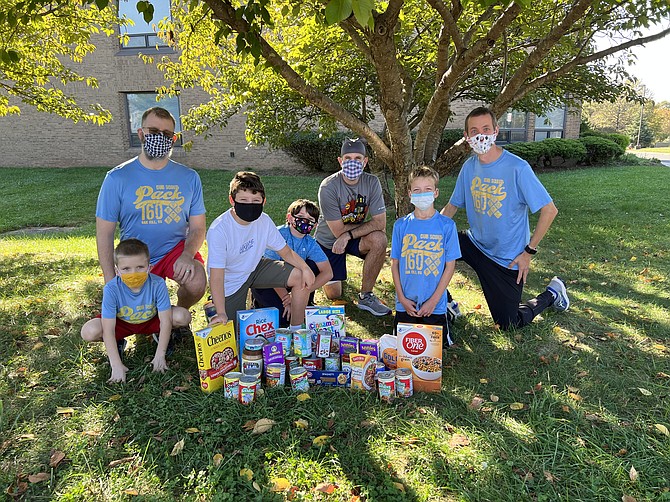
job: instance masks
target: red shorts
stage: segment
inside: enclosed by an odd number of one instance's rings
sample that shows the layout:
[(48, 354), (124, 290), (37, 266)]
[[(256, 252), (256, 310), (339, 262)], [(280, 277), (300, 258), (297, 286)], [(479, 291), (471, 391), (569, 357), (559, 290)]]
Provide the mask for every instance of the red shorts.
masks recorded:
[[(160, 332), (160, 320), (158, 314), (148, 321), (137, 324), (132, 324), (117, 318), (115, 326), (115, 337), (117, 341), (119, 341), (134, 334), (147, 334), (147, 335)], [(101, 314), (99, 314), (95, 317), (101, 318)]]
[[(182, 255), (186, 241), (182, 240), (169, 252), (160, 260), (155, 264), (152, 267), (150, 272), (163, 278), (168, 278), (173, 279), (174, 275), (174, 264), (178, 258)], [(204, 265), (204, 260), (199, 252), (196, 252), (193, 258)]]

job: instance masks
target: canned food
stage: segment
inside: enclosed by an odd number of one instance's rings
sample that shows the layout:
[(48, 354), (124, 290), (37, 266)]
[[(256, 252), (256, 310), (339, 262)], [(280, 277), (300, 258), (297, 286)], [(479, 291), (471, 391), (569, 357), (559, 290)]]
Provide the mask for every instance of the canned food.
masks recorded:
[(261, 389), (261, 376), (262, 372), (261, 368), (255, 367), (251, 367), (246, 370), (242, 372), (246, 376), (250, 376), (255, 378), (258, 382), (257, 388)]
[(323, 362), (321, 358), (317, 357), (311, 358), (302, 358), (302, 366), (307, 370), (323, 370)]
[(386, 367), (384, 363), (380, 361), (377, 361), (376, 363), (376, 367), (375, 380), (379, 379), (378, 378), (379, 373), (386, 371)]
[(412, 373), (409, 368), (400, 368), (395, 371), (396, 385), (396, 391), (398, 396), (406, 398), (413, 396), (413, 384)]
[(239, 401), (243, 404), (251, 404), (255, 400), (258, 380), (253, 376), (247, 375), (243, 375), (239, 380)]
[(289, 373), (291, 384), (291, 386), (294, 391), (305, 392), (309, 391), (309, 383), (307, 377), (307, 372), (304, 367), (299, 367), (295, 368), (292, 368)]
[(281, 386), (285, 385), (285, 376), (286, 368), (284, 364), (280, 363), (272, 363), (266, 366), (266, 384), (268, 388), (277, 386)]
[(275, 342), (282, 342), (283, 353), (285, 357), (290, 353), (292, 340), (293, 338), (293, 333), (287, 328), (277, 328), (275, 335)]
[(213, 302), (211, 301), (206, 302), (203, 307), (204, 313), (208, 324), (217, 314), (216, 307), (215, 307)]
[(224, 375), (224, 397), (229, 398), (235, 399), (239, 399), (239, 380), (242, 375), (242, 372), (229, 372)]
[(303, 357), (308, 357), (312, 355), (312, 345), (311, 334), (309, 330), (305, 329), (299, 329), (295, 331), (294, 330), (293, 335), (294, 351), (296, 356)]
[(395, 397), (395, 386), (396, 376), (393, 371), (382, 371), (377, 374), (378, 385), (378, 389), (379, 395), (381, 400), (389, 403), (393, 401)]
[(326, 357), (324, 360), (324, 369), (327, 371), (339, 371), (340, 369), (340, 360), (339, 356), (332, 356), (330, 357)]

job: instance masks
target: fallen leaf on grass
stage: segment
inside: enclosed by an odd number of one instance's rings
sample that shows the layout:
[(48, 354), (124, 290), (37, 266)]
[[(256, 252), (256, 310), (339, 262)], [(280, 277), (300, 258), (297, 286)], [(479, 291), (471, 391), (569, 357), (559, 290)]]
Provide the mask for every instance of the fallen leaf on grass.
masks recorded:
[(213, 456), (213, 464), (215, 467), (219, 467), (223, 461), (223, 455), (219, 453), (218, 453)]
[(290, 482), (285, 478), (272, 478), (271, 480), (272, 484), (271, 491), (276, 492), (281, 492), (288, 491), (291, 486)]
[(499, 401), (499, 397), (497, 395), (491, 394), (490, 396), (490, 400), (495, 403)]
[(656, 375), (657, 378), (663, 378), (670, 379), (670, 375), (664, 372), (658, 372)]
[(190, 433), (197, 433), (201, 432), (198, 428), (192, 427), (185, 429), (185, 432)]
[(108, 465), (109, 468), (113, 468), (118, 466), (119, 465), (127, 463), (134, 461), (136, 457), (132, 456), (134, 457), (126, 457), (119, 459), (111, 461)]
[(256, 421), (254, 420), (249, 420), (243, 424), (242, 427), (244, 430), (249, 431), (253, 430), (254, 426), (255, 428)]
[(637, 470), (632, 465), (629, 471), (629, 476), (630, 480), (634, 482), (638, 480), (639, 476), (639, 474)]
[(174, 391), (180, 392), (187, 391), (189, 388), (188, 384), (183, 386), (176, 386), (174, 387)]
[(112, 402), (115, 401), (119, 400), (123, 397), (119, 394), (116, 394), (109, 397), (108, 396), (108, 401)]
[(631, 256), (630, 261), (636, 261), (637, 259), (637, 257), (635, 256)]
[(654, 425), (655, 429), (657, 430), (666, 436), (670, 436), (670, 432), (666, 426), (662, 424), (658, 424), (658, 423)]
[(50, 474), (45, 472), (39, 472), (41, 473), (33, 474), (28, 476), (28, 481), (31, 483), (37, 483), (51, 479), (50, 478)]
[(20, 440), (32, 440), (36, 439), (36, 438), (35, 434), (29, 433), (27, 434), (21, 434), (19, 437)]
[(399, 491), (404, 492), (405, 492), (405, 488), (403, 484), (398, 482), (393, 482), (394, 485)]
[(481, 384), (485, 384), (489, 383), (488, 379), (484, 378), (480, 378), (479, 381)]
[(482, 307), (482, 305), (480, 304), (478, 304), (474, 306), (474, 310), (480, 310)]
[(296, 396), (297, 401), (302, 402), (311, 399), (311, 396), (307, 393), (301, 393)]
[(336, 486), (331, 483), (324, 482), (319, 484), (315, 487), (314, 486), (313, 491), (315, 491), (322, 492), (327, 494), (331, 494), (335, 491), (336, 487)]
[(568, 413), (571, 411), (570, 407), (566, 405), (562, 405), (561, 408), (563, 412)]
[(515, 402), (510, 404), (510, 409), (515, 411), (522, 410), (523, 410), (525, 405), (523, 403)]
[(261, 492), (261, 489), (259, 485), (255, 480), (252, 484), (253, 487), (256, 491)]
[(651, 396), (652, 394), (652, 392), (646, 389), (642, 388), (638, 388), (639, 391), (642, 395), (647, 396)]
[(36, 350), (40, 349), (44, 347), (44, 343), (42, 342), (37, 342), (32, 348), (32, 350)]
[(239, 476), (242, 478), (248, 480), (246, 481), (251, 481), (253, 477), (253, 473), (254, 474), (252, 470), (247, 468), (244, 468), (239, 471)]
[(264, 433), (272, 429), (272, 428), (276, 423), (275, 421), (267, 418), (263, 418), (258, 420), (254, 426), (251, 432), (253, 434), (259, 434)]
[(330, 436), (326, 435), (320, 435), (322, 436), (318, 436), (313, 439), (313, 445), (321, 447), (326, 445), (326, 444), (330, 438)]
[(331, 302), (330, 301), (331, 305), (346, 305), (349, 303), (345, 300), (339, 299)]
[(122, 491), (124, 494), (133, 496), (137, 496), (139, 495), (139, 491), (136, 489), (126, 489)]
[(170, 456), (176, 456), (181, 453), (184, 447), (184, 439), (182, 439), (176, 443), (175, 444), (170, 454)]
[(580, 395), (573, 392), (568, 392), (568, 397), (576, 401), (580, 401), (583, 399)]
[(581, 371), (575, 376), (578, 378), (582, 378), (588, 376), (589, 372), (587, 371)]
[(623, 495), (622, 498), (622, 502), (637, 502), (637, 499), (631, 496), (627, 495)]
[(65, 457), (65, 453), (61, 451), (57, 450), (52, 453), (52, 454), (50, 458), (49, 466), (54, 468), (58, 466)]
[(546, 480), (553, 484), (555, 482), (559, 480), (559, 478), (551, 473), (550, 471), (546, 471), (546, 469), (543, 473), (545, 477)]
[(455, 434), (451, 436), (448, 442), (449, 448), (455, 448), (467, 446), (471, 443), (467, 436), (460, 434)]
[(295, 427), (299, 429), (306, 429), (309, 427), (309, 423), (307, 420), (303, 419), (299, 419), (294, 422)]
[(75, 412), (74, 408), (70, 407), (57, 407), (55, 412), (59, 415), (73, 415)]

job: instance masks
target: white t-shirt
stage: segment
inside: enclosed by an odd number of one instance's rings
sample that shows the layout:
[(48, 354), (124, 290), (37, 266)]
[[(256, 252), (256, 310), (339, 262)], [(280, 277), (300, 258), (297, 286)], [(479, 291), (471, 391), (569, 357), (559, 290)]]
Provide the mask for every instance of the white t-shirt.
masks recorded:
[(272, 220), (266, 213), (262, 213), (259, 219), (247, 225), (242, 225), (235, 221), (231, 208), (213, 221), (207, 233), (208, 253), (208, 274), (211, 268), (224, 269), (224, 288), (226, 297), (235, 293), (244, 283), (255, 269), (267, 249), (278, 251), (285, 247), (286, 243)]

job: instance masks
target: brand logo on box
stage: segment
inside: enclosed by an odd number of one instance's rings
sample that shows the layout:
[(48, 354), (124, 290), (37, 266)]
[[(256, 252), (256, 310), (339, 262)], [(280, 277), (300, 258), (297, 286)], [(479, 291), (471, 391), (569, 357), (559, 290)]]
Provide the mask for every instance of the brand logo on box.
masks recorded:
[(403, 347), (407, 353), (413, 355), (417, 355), (422, 354), (425, 350), (427, 346), (426, 340), (422, 334), (415, 332), (409, 332), (403, 339)]
[(251, 324), (246, 327), (246, 334), (251, 336), (265, 333), (269, 331), (274, 330), (273, 322), (262, 322), (262, 321), (256, 324)]

